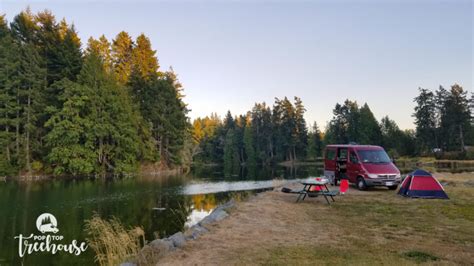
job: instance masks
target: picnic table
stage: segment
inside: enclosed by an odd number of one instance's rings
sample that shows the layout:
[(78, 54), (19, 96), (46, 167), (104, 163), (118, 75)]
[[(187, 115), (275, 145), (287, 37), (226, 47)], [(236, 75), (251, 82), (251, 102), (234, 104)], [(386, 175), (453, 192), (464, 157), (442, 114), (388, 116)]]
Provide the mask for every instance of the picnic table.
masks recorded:
[[(328, 197), (334, 202), (335, 202), (334, 198), (337, 194), (337, 192), (330, 191), (328, 188), (327, 184), (329, 184), (329, 180), (324, 178), (325, 179), (309, 179), (301, 181), (300, 182), (304, 187), (301, 191), (297, 191), (298, 197), (296, 201), (296, 202), (303, 201), (306, 197), (307, 196), (317, 196), (322, 195), (326, 200), (328, 205), (329, 204), (330, 204)], [(318, 188), (318, 190), (310, 190), (314, 187)]]

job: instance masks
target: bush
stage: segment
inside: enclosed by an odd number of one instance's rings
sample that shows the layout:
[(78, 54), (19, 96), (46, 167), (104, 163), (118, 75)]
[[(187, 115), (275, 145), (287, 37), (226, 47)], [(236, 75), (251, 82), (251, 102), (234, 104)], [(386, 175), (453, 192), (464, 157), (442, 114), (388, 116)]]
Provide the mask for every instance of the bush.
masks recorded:
[(36, 172), (37, 172), (43, 169), (43, 164), (39, 161), (33, 161), (31, 165), (32, 169)]

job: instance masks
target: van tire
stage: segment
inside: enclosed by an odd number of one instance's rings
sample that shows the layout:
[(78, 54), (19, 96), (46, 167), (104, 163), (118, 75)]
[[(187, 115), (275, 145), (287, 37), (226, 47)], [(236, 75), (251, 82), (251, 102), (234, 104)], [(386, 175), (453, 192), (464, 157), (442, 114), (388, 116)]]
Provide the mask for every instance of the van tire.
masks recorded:
[(364, 179), (362, 177), (358, 177), (357, 180), (357, 181), (356, 185), (358, 189), (362, 191), (367, 189), (367, 186)]

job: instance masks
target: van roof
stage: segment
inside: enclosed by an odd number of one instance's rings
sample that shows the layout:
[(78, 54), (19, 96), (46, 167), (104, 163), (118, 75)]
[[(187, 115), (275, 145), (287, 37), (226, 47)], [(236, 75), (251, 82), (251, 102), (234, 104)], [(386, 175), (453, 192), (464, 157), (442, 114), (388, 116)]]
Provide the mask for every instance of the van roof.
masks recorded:
[(351, 147), (357, 149), (363, 148), (364, 149), (374, 150), (383, 149), (382, 147), (374, 145), (363, 145), (345, 144), (330, 144), (332, 145), (327, 145), (326, 148), (347, 148)]

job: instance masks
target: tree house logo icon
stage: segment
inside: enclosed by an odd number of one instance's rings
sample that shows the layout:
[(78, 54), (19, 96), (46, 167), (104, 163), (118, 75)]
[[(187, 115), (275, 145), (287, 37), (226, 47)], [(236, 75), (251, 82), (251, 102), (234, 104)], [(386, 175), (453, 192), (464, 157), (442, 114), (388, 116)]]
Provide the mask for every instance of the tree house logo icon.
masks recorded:
[(37, 217), (36, 223), (37, 229), (42, 233), (56, 233), (59, 231), (57, 227), (57, 220), (54, 215), (53, 215), (49, 213), (44, 213)]

